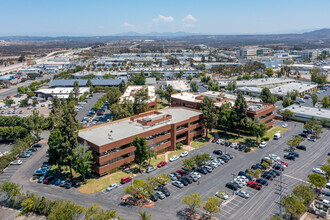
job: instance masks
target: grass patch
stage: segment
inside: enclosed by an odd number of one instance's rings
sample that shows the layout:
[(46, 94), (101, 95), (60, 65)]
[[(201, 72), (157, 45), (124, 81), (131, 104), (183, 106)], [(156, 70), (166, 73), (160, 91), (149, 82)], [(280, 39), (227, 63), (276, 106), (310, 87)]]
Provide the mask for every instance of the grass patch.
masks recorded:
[(160, 99), (158, 99), (157, 104), (157, 109), (162, 109), (166, 107), (170, 106), (170, 105), (167, 101)]
[(199, 138), (194, 141), (190, 144), (192, 146), (190, 147), (197, 148), (202, 147), (204, 145), (208, 143), (211, 139), (210, 137), (206, 138), (207, 137), (203, 137)]
[(157, 155), (157, 158), (152, 158), (150, 164), (153, 166), (157, 166), (161, 161), (165, 161), (165, 155)]
[(169, 159), (175, 155), (179, 156), (180, 158), (180, 154), (185, 151), (187, 150), (184, 149), (180, 149), (182, 150), (173, 151), (168, 154), (168, 159)]
[(115, 183), (119, 183), (122, 177), (129, 176), (129, 174), (122, 172), (118, 172), (113, 174), (112, 174), (96, 179), (88, 179), (86, 180), (86, 184), (82, 185), (79, 189), (79, 192), (84, 193), (96, 193), (101, 191), (107, 188), (110, 184)]

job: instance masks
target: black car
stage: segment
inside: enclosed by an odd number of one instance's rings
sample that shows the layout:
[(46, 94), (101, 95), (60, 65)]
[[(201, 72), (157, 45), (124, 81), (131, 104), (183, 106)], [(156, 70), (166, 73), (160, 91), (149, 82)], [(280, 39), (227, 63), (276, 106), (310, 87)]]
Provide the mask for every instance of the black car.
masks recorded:
[(155, 202), (156, 201), (158, 200), (158, 196), (154, 194), (155, 195), (151, 195), (150, 199)]
[(25, 152), (25, 153), (20, 154), (19, 157), (22, 158), (28, 158), (32, 155), (30, 154), (29, 154)]
[(217, 158), (223, 160), (226, 164), (229, 160), (226, 156), (223, 155), (223, 156)]
[(273, 173), (271, 174), (270, 172), (266, 172), (262, 174), (261, 177), (268, 180), (273, 180), (274, 178), (274, 174)]
[(243, 151), (246, 147), (243, 145), (238, 148), (239, 151)]
[(191, 172), (191, 170), (186, 168), (182, 167), (182, 171), (183, 170), (187, 172)]
[(231, 142), (227, 142), (226, 140), (225, 145), (226, 147), (230, 146), (232, 143)]
[(276, 176), (280, 176), (281, 172), (282, 171), (278, 170), (272, 169), (271, 171), (270, 169), (270, 174), (273, 174), (276, 178)]
[(277, 170), (281, 170), (284, 171), (284, 166), (279, 164), (276, 164), (272, 167)]
[(259, 178), (255, 181), (258, 183), (263, 185), (268, 186), (268, 180), (267, 180), (263, 178)]
[(213, 154), (222, 155), (224, 153), (220, 150), (215, 150), (214, 149)]
[(298, 136), (305, 138), (307, 138), (307, 134), (303, 133), (299, 134)]
[(188, 182), (190, 185), (193, 181), (192, 178), (188, 177), (189, 176), (186, 176), (182, 177), (182, 180), (184, 180)]
[(69, 188), (76, 186), (76, 182), (74, 181), (70, 181), (68, 182), (63, 186), (67, 189), (71, 189)]
[(235, 184), (231, 182), (232, 183), (227, 183), (225, 186), (228, 188), (236, 191), (238, 188), (239, 187)]
[(182, 178), (183, 179), (178, 180), (185, 186), (187, 186), (189, 184), (186, 180)]
[(287, 154), (289, 155), (284, 155), (284, 158), (290, 160), (295, 160), (295, 156), (291, 155)]
[(288, 155), (292, 155), (296, 157), (299, 157), (299, 153), (293, 152), (289, 152)]
[(182, 176), (182, 175), (176, 172), (172, 173), (178, 178), (181, 178)]
[(170, 191), (166, 189), (164, 189), (160, 191), (164, 193), (166, 197), (170, 196)]
[(301, 145), (297, 145), (299, 146), (296, 146), (296, 148), (302, 150), (306, 151), (307, 150), (306, 146)]
[(41, 148), (43, 146), (41, 144), (37, 143), (32, 146), (34, 148)]
[(207, 174), (207, 170), (204, 168), (201, 167), (197, 169), (197, 173), (198, 172), (205, 175)]
[(38, 151), (37, 150), (37, 148), (30, 148), (29, 151), (34, 152)]
[(259, 169), (264, 170), (267, 168), (265, 166), (259, 163), (256, 164), (251, 166), (251, 169)]

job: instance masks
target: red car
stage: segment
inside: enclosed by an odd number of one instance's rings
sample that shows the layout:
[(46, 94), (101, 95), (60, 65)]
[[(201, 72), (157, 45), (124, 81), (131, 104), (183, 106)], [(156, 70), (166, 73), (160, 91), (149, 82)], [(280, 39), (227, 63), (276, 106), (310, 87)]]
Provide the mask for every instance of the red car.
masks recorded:
[(212, 141), (212, 143), (216, 143), (218, 139), (219, 138), (214, 138)]
[(247, 184), (249, 186), (252, 188), (254, 188), (258, 190), (261, 190), (262, 186), (263, 185), (256, 183), (258, 182), (252, 181), (248, 181)]
[(180, 170), (175, 171), (181, 175), (181, 176), (185, 176), (186, 175), (185, 171), (181, 170)]
[(43, 183), (46, 184), (50, 183), (53, 179), (54, 181), (54, 176), (49, 176), (43, 180)]
[(284, 161), (278, 161), (276, 162), (280, 164), (281, 163), (287, 167), (288, 167), (288, 163)]
[(129, 177), (123, 177), (121, 180), (121, 184), (124, 184), (130, 181), (131, 181), (132, 178), (128, 176)]
[(160, 162), (157, 166), (159, 168), (165, 166), (167, 163), (164, 161)]

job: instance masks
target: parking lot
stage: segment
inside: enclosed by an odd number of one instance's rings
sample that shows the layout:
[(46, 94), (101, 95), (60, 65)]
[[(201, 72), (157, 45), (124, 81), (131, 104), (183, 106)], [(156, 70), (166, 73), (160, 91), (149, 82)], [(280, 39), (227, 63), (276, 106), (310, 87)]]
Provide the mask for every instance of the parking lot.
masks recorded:
[[(217, 191), (221, 190), (225, 190), (229, 193), (233, 192), (226, 188), (225, 184), (233, 179), (232, 175), (251, 167), (255, 163), (260, 162), (260, 159), (269, 154), (275, 154), (283, 158), (283, 149), (287, 147), (286, 143), (292, 136), (301, 133), (304, 124), (292, 122), (287, 122), (291, 128), (283, 134), (283, 137), (278, 140), (270, 140), (266, 148), (262, 149), (257, 149), (250, 153), (246, 153), (229, 148), (226, 150), (235, 157), (227, 163), (217, 168), (211, 173), (202, 176), (199, 182), (194, 182), (180, 189), (170, 184), (167, 188), (171, 191), (171, 196), (162, 200), (158, 200), (155, 206), (150, 208), (145, 209), (150, 214), (159, 219), (178, 219), (182, 215), (182, 211), (187, 207), (180, 202), (184, 195), (188, 195), (194, 193), (200, 193), (204, 202), (210, 196), (214, 196)], [(121, 203), (121, 199), (124, 194), (124, 190), (127, 185), (122, 185), (110, 192), (105, 191), (95, 194), (84, 195), (79, 193), (77, 189), (72, 188), (68, 190), (58, 186), (34, 183), (29, 182), (34, 170), (40, 167), (45, 157), (46, 147), (38, 151), (33, 159), (29, 160), (9, 179), (23, 185), (26, 190), (55, 199), (70, 199), (86, 206), (96, 202), (105, 208), (118, 210), (118, 215), (127, 219), (136, 219), (137, 212), (142, 209), (140, 207), (130, 206)], [(225, 202), (219, 214), (214, 215), (221, 219), (267, 219), (274, 214), (279, 213), (279, 195), (275, 193), (278, 184), (279, 176), (260, 191), (246, 187), (242, 188), (250, 194), (250, 198), (246, 199), (236, 196)], [(330, 140), (330, 133), (328, 129), (325, 129), (320, 139), (315, 142), (304, 141), (303, 144), (307, 146), (307, 152), (296, 151), (301, 155), (294, 161), (285, 161), (289, 163), (289, 167), (284, 170), (283, 177), (283, 181), (285, 185), (285, 192), (289, 193), (294, 185), (303, 183), (307, 179), (307, 175), (312, 172), (312, 167), (320, 167), (325, 161), (329, 150), (327, 146)], [(149, 174), (144, 173), (134, 178), (144, 178), (147, 176), (155, 176), (163, 172), (168, 173), (181, 169), (182, 158), (166, 165)], [(216, 144), (211, 143), (190, 152), (190, 156), (200, 153), (211, 153), (216, 149), (224, 150), (224, 146)], [(282, 122), (276, 122), (278, 125)]]

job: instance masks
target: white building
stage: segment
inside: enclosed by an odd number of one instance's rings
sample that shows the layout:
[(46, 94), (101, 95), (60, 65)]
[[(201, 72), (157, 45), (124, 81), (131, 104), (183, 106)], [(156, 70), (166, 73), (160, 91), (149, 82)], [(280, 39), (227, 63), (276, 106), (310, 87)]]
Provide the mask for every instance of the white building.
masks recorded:
[[(50, 100), (56, 96), (61, 99), (67, 99), (69, 96), (72, 91), (73, 93), (73, 87), (58, 87), (54, 88), (40, 89), (35, 92), (36, 96), (42, 98), (46, 100)], [(88, 87), (79, 87), (79, 97), (86, 92), (89, 92), (90, 88)]]
[(330, 126), (330, 110), (322, 108), (310, 107), (306, 107), (298, 105), (294, 104), (296, 105), (292, 105), (284, 109), (283, 110), (287, 109), (294, 113), (294, 117), (293, 119), (298, 121), (302, 121), (304, 122), (309, 121), (314, 117), (318, 120), (323, 119), (327, 120), (327, 126)]

